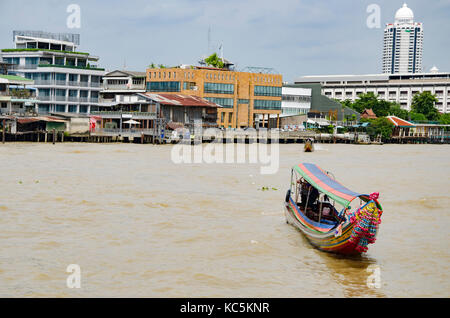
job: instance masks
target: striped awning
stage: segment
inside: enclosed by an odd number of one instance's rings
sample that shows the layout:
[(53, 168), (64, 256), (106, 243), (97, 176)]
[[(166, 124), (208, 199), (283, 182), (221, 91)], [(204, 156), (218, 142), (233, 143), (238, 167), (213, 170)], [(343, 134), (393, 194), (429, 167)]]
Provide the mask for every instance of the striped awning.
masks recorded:
[(355, 192), (347, 188), (340, 183), (333, 179), (323, 170), (315, 164), (307, 163), (303, 163), (293, 167), (293, 169), (303, 177), (310, 184), (321, 192), (328, 195), (328, 197), (334, 200), (339, 203), (345, 207), (349, 205), (352, 200), (365, 194)]

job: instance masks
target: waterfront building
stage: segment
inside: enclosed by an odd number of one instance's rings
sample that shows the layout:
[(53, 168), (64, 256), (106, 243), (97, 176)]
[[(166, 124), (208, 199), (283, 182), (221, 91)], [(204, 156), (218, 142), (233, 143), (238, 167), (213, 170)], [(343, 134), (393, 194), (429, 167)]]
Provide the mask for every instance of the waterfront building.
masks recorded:
[(221, 127), (230, 128), (259, 127), (268, 127), (270, 115), (275, 117), (278, 123), (281, 112), (282, 84), (282, 75), (274, 73), (273, 69), (249, 67), (242, 71), (236, 71), (231, 68), (232, 63), (227, 63), (223, 69), (217, 68), (186, 65), (168, 68), (155, 68), (147, 69), (147, 85), (146, 90), (150, 93), (181, 94), (201, 97), (222, 107), (217, 110), (217, 125)]
[(95, 131), (106, 131), (113, 134), (120, 134), (124, 132), (129, 132), (131, 128), (135, 133), (144, 132), (150, 132), (154, 133), (154, 130), (162, 131), (166, 128), (173, 129), (184, 127), (189, 129), (193, 128), (196, 120), (201, 120), (204, 128), (217, 127), (217, 113), (220, 106), (203, 98), (191, 95), (162, 93), (159, 94), (146, 92), (147, 93), (136, 93), (125, 95), (115, 95), (116, 99), (112, 102), (103, 104), (98, 111), (92, 113), (95, 120), (99, 123)]
[(76, 51), (80, 41), (79, 34), (57, 33), (52, 33), (37, 31), (13, 31), (14, 49), (2, 49), (1, 56), (4, 62), (15, 65), (9, 73), (35, 80), (33, 86), (36, 90), (36, 97), (38, 101), (34, 112), (41, 114), (66, 112), (87, 114), (99, 107), (99, 93), (101, 89), (101, 77), (105, 74), (104, 69), (97, 67), (99, 58), (88, 53)]
[(16, 75), (2, 75), (0, 77), (0, 114), (5, 114), (9, 115), (18, 114), (24, 114), (32, 112), (35, 108), (36, 100), (35, 90), (29, 87), (35, 83), (33, 81)]
[(146, 90), (145, 82), (146, 84), (146, 72), (140, 72), (124, 70), (116, 70), (105, 74), (102, 78), (102, 89), (100, 93), (102, 102), (106, 102), (115, 99), (115, 95), (131, 95), (137, 93), (144, 93)]
[(281, 117), (287, 116), (300, 115), (307, 114), (311, 107), (311, 96), (312, 88), (306, 88), (285, 84), (284, 84), (282, 88), (282, 106), (281, 104), (282, 112)]
[(404, 4), (396, 13), (394, 23), (387, 24), (384, 33), (384, 39), (382, 73), (393, 74), (418, 73), (422, 72), (423, 33), (423, 27), (422, 23), (414, 22), (414, 16), (413, 11)]
[(411, 110), (411, 105), (414, 95), (426, 91), (436, 95), (438, 101), (435, 105), (439, 112), (444, 113), (450, 112), (450, 72), (440, 72), (434, 68), (432, 72), (417, 74), (389, 74), (355, 75), (334, 75), (312, 76), (306, 76), (296, 79), (294, 83), (303, 84), (320, 84), (322, 88), (322, 94), (330, 98), (341, 101), (348, 100), (355, 101), (359, 95), (371, 92), (377, 95), (381, 99), (392, 102), (396, 102), (404, 109)]

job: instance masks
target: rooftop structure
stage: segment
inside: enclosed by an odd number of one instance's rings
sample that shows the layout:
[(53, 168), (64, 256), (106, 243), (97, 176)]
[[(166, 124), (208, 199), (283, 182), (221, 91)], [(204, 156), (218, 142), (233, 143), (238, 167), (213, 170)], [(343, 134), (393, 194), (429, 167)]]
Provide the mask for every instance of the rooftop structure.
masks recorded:
[(35, 83), (31, 80), (15, 75), (0, 75), (0, 114), (23, 114), (34, 111), (36, 100), (34, 90), (28, 88)]

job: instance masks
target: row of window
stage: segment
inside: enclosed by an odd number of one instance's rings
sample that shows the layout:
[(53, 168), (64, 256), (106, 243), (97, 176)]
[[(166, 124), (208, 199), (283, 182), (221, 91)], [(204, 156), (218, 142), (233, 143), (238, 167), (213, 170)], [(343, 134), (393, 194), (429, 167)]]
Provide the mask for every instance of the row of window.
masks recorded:
[(234, 94), (234, 84), (230, 84), (216, 83), (205, 82), (204, 85), (204, 91), (205, 93), (222, 94)]
[[(83, 113), (88, 113), (89, 108), (85, 105), (68, 105), (66, 111), (66, 105), (53, 105), (39, 104), (38, 107), (38, 112), (40, 113), (59, 112), (63, 112), (78, 113), (76, 112)], [(91, 106), (91, 111), (93, 111), (93, 109)]]
[[(64, 57), (55, 57), (54, 59), (51, 57), (25, 57), (25, 65), (32, 66), (36, 66), (39, 64), (43, 64), (66, 65), (72, 66), (87, 67), (87, 59), (82, 59), (68, 58), (64, 59)], [(20, 57), (14, 57), (12, 58), (4, 58), (5, 63), (15, 64), (20, 65)]]
[[(88, 82), (89, 80), (89, 75), (68, 74), (64, 73), (52, 73), (46, 72), (38, 73), (40, 72), (32, 73), (27, 73), (29, 72), (25, 73), (25, 78), (31, 79), (37, 81), (42, 80), (40, 81), (47, 80), (53, 80), (66, 81), (67, 78), (70, 82), (74, 82), (78, 81), (79, 78), (81, 82)], [(92, 75), (91, 76), (91, 83), (100, 83), (100, 76)]]
[(282, 109), (282, 114), (291, 115), (302, 114), (306, 114), (308, 113), (308, 109), (302, 108), (296, 108), (286, 107)]
[(147, 85), (147, 91), (154, 92), (180, 92), (180, 82), (172, 81), (166, 81), (162, 82), (148, 82)]
[(271, 96), (278, 97), (282, 96), (282, 89), (281, 87), (271, 86), (255, 86), (254, 89), (254, 95), (257, 96)]
[(283, 101), (300, 102), (310, 102), (311, 100), (311, 96), (293, 95), (283, 95), (282, 98)]
[(221, 98), (209, 97), (205, 97), (205, 99), (209, 101), (217, 104), (220, 105), (225, 108), (233, 108), (234, 106), (234, 99), (230, 98)]
[(281, 101), (279, 100), (254, 100), (254, 109), (260, 109), (280, 110), (281, 108)]

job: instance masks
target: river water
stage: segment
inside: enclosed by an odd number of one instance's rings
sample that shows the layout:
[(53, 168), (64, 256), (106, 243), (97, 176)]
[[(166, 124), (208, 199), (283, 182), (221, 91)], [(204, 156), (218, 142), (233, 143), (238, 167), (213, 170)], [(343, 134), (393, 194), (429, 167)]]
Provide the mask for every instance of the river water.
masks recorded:
[[(175, 164), (171, 159), (171, 146), (128, 144), (96, 144), (66, 143), (62, 144), (8, 143), (1, 146), (0, 221), (0, 297), (318, 297), (448, 297), (450, 292), (449, 212), (450, 200), (450, 147), (446, 145), (395, 145), (369, 146), (320, 144), (314, 153), (302, 153), (302, 144), (279, 145), (280, 160), (278, 173), (262, 176), (259, 164)], [(378, 191), (384, 211), (377, 240), (366, 256), (348, 259), (315, 250), (295, 228), (285, 223), (283, 202), (290, 180), (290, 167), (300, 162), (313, 162), (332, 172), (341, 183), (356, 191), (367, 193)], [(69, 289), (66, 284), (68, 264), (78, 264), (81, 269), (81, 288)], [(369, 266), (379, 269), (379, 288), (368, 288)]]

